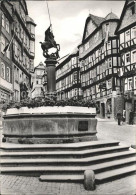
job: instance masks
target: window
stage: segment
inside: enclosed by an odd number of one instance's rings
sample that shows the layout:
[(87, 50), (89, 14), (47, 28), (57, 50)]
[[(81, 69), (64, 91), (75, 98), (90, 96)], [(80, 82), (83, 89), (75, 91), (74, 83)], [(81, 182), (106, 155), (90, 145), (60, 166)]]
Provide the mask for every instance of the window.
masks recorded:
[(134, 38), (136, 38), (136, 27), (133, 27), (131, 33), (132, 40)]
[(107, 50), (111, 49), (111, 41), (108, 41), (107, 46)]
[(135, 63), (136, 61), (136, 50), (132, 52), (132, 63)]
[(5, 78), (5, 64), (3, 63), (1, 63), (1, 76), (4, 80)]
[(7, 81), (10, 82), (10, 69), (11, 68), (7, 67), (7, 73), (6, 71), (7, 77)]
[(4, 51), (3, 51), (5, 48), (5, 39), (2, 35), (1, 37), (1, 52), (4, 53)]
[(6, 52), (7, 58), (11, 59), (10, 58), (10, 50), (9, 49), (11, 48), (8, 48)]
[(18, 56), (18, 45), (16, 40), (14, 45), (15, 47), (15, 55)]
[(2, 26), (5, 27), (4, 22), (4, 14), (2, 12)]
[(136, 89), (136, 75), (134, 78), (134, 89)]
[(128, 90), (132, 90), (132, 78), (128, 78)]
[(121, 33), (120, 36), (120, 43), (124, 43), (124, 33)]
[(126, 32), (125, 35), (126, 42), (130, 40), (130, 30)]
[(112, 66), (112, 58), (109, 58), (108, 63), (108, 68), (111, 68)]
[(126, 56), (126, 60), (125, 58), (126, 64), (128, 64), (130, 63), (130, 53), (127, 53)]
[(31, 33), (34, 34), (35, 34), (35, 28), (32, 24), (31, 26)]
[(73, 73), (73, 80), (76, 81), (77, 81), (77, 71)]
[[(19, 70), (20, 69), (16, 68), (16, 66), (14, 66), (14, 77), (16, 82), (18, 83), (19, 81)], [(23, 77), (22, 76), (22, 78), (23, 78)]]
[(9, 34), (9, 21), (6, 17), (6, 30)]
[(113, 88), (112, 87), (112, 83), (111, 79), (107, 81), (107, 89)]
[(33, 53), (34, 53), (34, 48), (35, 50), (34, 45), (34, 41), (31, 40), (30, 43), (30, 52)]
[(98, 56), (101, 56), (101, 51), (102, 53), (101, 49), (101, 47), (98, 51)]

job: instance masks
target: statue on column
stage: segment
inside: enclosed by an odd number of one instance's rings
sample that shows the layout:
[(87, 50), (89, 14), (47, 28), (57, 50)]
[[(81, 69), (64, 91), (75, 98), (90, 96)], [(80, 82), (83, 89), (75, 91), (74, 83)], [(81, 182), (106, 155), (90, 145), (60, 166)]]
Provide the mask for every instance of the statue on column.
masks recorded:
[[(59, 58), (60, 45), (56, 43), (55, 39), (54, 41), (54, 36), (52, 31), (51, 28), (51, 24), (49, 27), (45, 32), (45, 38), (44, 42), (39, 42), (41, 43), (41, 47), (43, 51), (43, 56), (48, 59), (53, 59), (55, 60)], [(49, 49), (50, 49), (52, 48), (56, 48), (56, 52), (49, 54)]]

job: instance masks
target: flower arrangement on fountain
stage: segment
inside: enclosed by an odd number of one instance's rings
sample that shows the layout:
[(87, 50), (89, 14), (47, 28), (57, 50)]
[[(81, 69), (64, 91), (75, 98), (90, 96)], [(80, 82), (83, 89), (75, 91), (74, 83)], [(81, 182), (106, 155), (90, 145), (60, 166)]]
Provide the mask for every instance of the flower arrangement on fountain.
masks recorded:
[(2, 109), (4, 113), (5, 111), (6, 113), (7, 109), (14, 108), (20, 109), (22, 107), (33, 108), (45, 106), (45, 107), (47, 106), (51, 106), (51, 107), (55, 106), (59, 107), (70, 106), (82, 107), (86, 107), (90, 108), (88, 107), (96, 108), (97, 110), (97, 105), (95, 101), (93, 100), (82, 100), (84, 99), (78, 100), (73, 98), (64, 100), (55, 100), (46, 98), (36, 97), (38, 98), (30, 99), (31, 98), (24, 99), (19, 102), (11, 101), (7, 103), (4, 103)]

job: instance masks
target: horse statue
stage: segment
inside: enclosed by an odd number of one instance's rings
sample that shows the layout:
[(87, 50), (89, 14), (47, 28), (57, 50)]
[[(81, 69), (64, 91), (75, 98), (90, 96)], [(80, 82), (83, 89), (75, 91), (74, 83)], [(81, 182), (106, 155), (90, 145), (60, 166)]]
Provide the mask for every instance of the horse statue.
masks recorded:
[[(55, 39), (54, 41), (54, 36), (51, 30), (51, 25), (45, 32), (45, 38), (44, 42), (40, 42), (42, 50), (43, 50), (43, 56), (48, 59), (50, 58), (53, 59), (57, 60), (55, 59), (59, 58), (60, 45), (56, 43)], [(52, 48), (56, 48), (57, 50), (57, 51), (51, 54), (48, 53), (49, 49), (50, 49)]]

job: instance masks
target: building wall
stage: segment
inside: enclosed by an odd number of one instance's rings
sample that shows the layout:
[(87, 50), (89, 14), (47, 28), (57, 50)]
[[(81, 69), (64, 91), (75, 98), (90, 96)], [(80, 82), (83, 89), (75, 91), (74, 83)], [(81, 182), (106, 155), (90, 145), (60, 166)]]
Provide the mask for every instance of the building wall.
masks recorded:
[(0, 11), (0, 27), (1, 25), (0, 32), (0, 37), (1, 41), (0, 48), (0, 100), (1, 102), (5, 101), (9, 101), (10, 97), (13, 92), (13, 87), (12, 82), (13, 84), (12, 73), (12, 51), (7, 50), (6, 52), (3, 51), (6, 45), (9, 44), (11, 36), (11, 27), (12, 19), (10, 18), (11, 12), (11, 7), (10, 5), (6, 8), (8, 9), (8, 13), (7, 11), (4, 7), (2, 8), (1, 6)]
[(43, 77), (45, 73), (45, 67), (43, 63), (39, 63), (39, 65), (34, 68), (34, 72), (32, 78), (32, 80), (31, 81), (33, 86), (31, 91), (32, 95), (32, 98), (41, 97), (43, 97), (44, 96), (43, 92), (43, 90), (45, 94), (45, 91), (43, 85)]
[[(4, 1), (1, 4), (0, 21), (0, 25), (2, 26), (0, 34), (2, 40), (6, 39), (6, 43), (5, 45), (3, 40), (2, 43), (0, 47), (0, 60), (1, 66), (4, 61), (5, 67), (5, 83), (7, 79), (7, 75), (6, 71), (8, 66), (10, 69), (10, 81), (11, 85), (3, 83), (1, 83), (3, 89), (3, 86), (10, 86), (10, 88), (8, 88), (10, 100), (12, 98), (16, 101), (20, 101), (21, 95), (21, 90), (20, 85), (22, 82), (25, 83), (28, 88), (30, 87), (31, 73), (33, 71), (34, 65), (34, 55), (35, 31), (34, 33), (35, 24), (33, 20), (29, 17), (25, 0), (22, 1), (12, 1), (8, 2)], [(4, 55), (3, 50), (3, 49), (10, 41), (10, 46), (6, 53)], [(8, 31), (6, 15), (9, 20), (9, 32), (6, 31)], [(2, 70), (1, 73), (2, 75)]]
[(56, 85), (57, 99), (59, 100), (63, 99), (76, 98), (74, 99), (82, 98), (81, 82), (80, 75), (80, 70), (78, 58), (78, 52), (76, 52), (76, 53), (68, 55), (64, 60), (62, 60), (56, 68)]
[[(134, 115), (134, 123), (136, 123), (136, 110), (135, 106), (136, 100), (136, 3), (132, 1), (133, 2), (126, 2), (126, 3), (122, 12), (122, 16), (120, 22), (120, 23), (117, 29), (117, 33), (119, 37), (119, 43), (120, 43), (119, 47), (119, 51), (121, 58), (121, 65), (122, 69), (120, 71), (120, 77), (122, 85), (121, 88), (122, 92), (124, 96), (125, 101), (124, 106), (125, 111), (126, 109), (126, 122), (129, 123), (129, 119), (130, 111), (133, 111)], [(132, 13), (132, 7), (134, 7), (134, 13)]]

